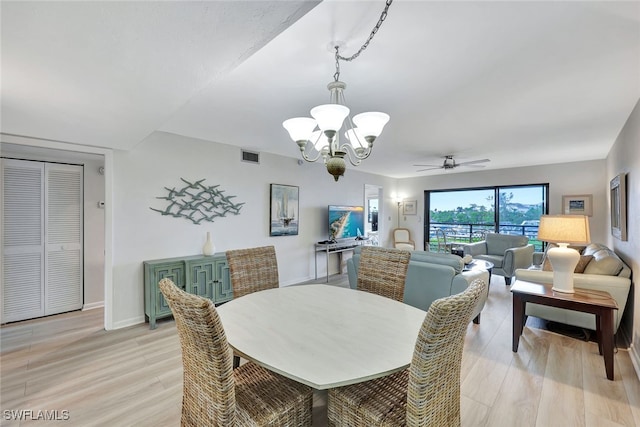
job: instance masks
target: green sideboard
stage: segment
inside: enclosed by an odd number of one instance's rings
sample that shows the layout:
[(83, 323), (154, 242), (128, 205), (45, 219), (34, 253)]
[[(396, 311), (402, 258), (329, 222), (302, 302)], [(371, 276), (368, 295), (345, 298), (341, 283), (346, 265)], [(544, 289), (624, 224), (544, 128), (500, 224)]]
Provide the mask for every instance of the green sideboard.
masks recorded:
[(211, 256), (200, 255), (143, 261), (144, 271), (145, 315), (151, 329), (156, 329), (156, 319), (172, 316), (172, 313), (158, 286), (159, 281), (164, 278), (169, 278), (179, 287), (189, 293), (209, 298), (216, 304), (226, 302), (232, 299), (233, 295), (226, 255), (222, 252)]

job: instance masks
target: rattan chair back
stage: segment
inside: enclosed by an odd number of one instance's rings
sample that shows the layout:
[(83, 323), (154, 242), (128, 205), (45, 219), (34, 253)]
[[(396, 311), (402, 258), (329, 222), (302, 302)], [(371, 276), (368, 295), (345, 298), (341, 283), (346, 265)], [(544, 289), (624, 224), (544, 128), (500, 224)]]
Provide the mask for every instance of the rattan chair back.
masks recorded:
[(174, 315), (182, 350), (184, 377), (181, 427), (281, 426), (286, 427), (311, 427), (312, 416), (313, 392), (311, 388), (270, 371), (250, 361), (236, 369), (232, 369), (232, 354), (222, 324), (212, 301), (181, 291), (170, 279), (162, 279), (159, 286)]
[(460, 381), (462, 353), (466, 331), (476, 306), (487, 291), (487, 284), (478, 278), (464, 292), (434, 301), (428, 311), (418, 336), (410, 368), (390, 375), (361, 383), (329, 390), (328, 397), (328, 426), (333, 427), (341, 426), (358, 427), (383, 426), (397, 426), (420, 427), (426, 426), (459, 427), (461, 423), (460, 410)]
[(411, 252), (398, 249), (391, 249), (374, 246), (363, 246), (361, 252), (361, 256), (358, 269), (357, 284), (358, 289), (384, 296), (401, 302), (403, 301), (406, 276), (410, 258)]
[(236, 403), (235, 399), (234, 376), (232, 366), (232, 357), (225, 333), (212, 301), (181, 291), (171, 280), (164, 278), (159, 283), (159, 287), (174, 315), (182, 350), (183, 370), (183, 382), (182, 426), (235, 426)]
[(276, 255), (274, 246), (266, 246), (253, 248), (233, 250), (226, 251), (226, 256), (229, 267), (231, 283), (233, 288), (233, 297), (237, 298), (257, 291), (279, 287), (279, 279)]
[(464, 292), (433, 301), (428, 311), (418, 337), (410, 369), (407, 393), (407, 417), (406, 421), (408, 426), (460, 426), (460, 382), (462, 354), (467, 327), (473, 316), (473, 310), (487, 291), (487, 283), (477, 278)]

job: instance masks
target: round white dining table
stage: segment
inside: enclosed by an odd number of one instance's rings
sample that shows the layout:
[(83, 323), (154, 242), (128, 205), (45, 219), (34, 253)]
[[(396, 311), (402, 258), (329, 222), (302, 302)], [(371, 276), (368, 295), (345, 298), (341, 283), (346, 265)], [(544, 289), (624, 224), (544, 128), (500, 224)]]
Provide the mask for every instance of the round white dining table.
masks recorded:
[(282, 375), (320, 390), (352, 384), (387, 375), (408, 367), (411, 361), (418, 333), (426, 315), (425, 311), (385, 297), (362, 291), (322, 284), (281, 287), (257, 292), (236, 299), (217, 307), (230, 346), (243, 357)]

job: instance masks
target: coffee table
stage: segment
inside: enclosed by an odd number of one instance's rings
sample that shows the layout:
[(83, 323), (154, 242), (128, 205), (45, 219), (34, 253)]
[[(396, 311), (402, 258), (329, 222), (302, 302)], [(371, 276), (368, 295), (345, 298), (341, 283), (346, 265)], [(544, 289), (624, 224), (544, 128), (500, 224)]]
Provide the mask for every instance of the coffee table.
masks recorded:
[(484, 270), (488, 271), (489, 275), (489, 280), (488, 287), (490, 285), (492, 270), (494, 268), (494, 264), (488, 261), (478, 259), (474, 259), (469, 263), (464, 265), (463, 271), (467, 271)]
[(604, 357), (606, 375), (609, 380), (614, 380), (614, 361), (613, 350), (614, 346), (613, 321), (613, 311), (618, 309), (617, 303), (608, 292), (575, 288), (575, 293), (571, 294), (552, 291), (552, 284), (542, 284), (516, 280), (510, 288), (513, 295), (513, 323), (512, 352), (518, 352), (519, 340), (526, 322), (526, 303), (529, 302), (547, 306), (562, 308), (596, 315), (596, 329), (599, 351)]

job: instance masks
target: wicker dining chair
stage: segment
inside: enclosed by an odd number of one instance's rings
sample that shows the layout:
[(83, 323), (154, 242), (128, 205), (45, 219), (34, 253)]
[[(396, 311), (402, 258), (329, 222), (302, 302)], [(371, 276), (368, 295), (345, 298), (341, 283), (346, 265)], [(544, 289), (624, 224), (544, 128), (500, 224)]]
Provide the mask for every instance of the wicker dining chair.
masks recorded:
[[(233, 297), (238, 298), (257, 291), (279, 287), (279, 279), (276, 255), (274, 246), (266, 246), (262, 247), (232, 250), (226, 251), (227, 262), (229, 267), (231, 283), (233, 290)], [(234, 369), (238, 367), (240, 363), (240, 356), (234, 356), (233, 363)]]
[(361, 257), (358, 270), (357, 281), (357, 288), (402, 302), (404, 295), (405, 281), (411, 253), (410, 251), (398, 249), (391, 249), (373, 246), (363, 246), (361, 252)]
[(279, 279), (276, 255), (274, 246), (266, 246), (262, 247), (232, 250), (225, 251), (229, 269), (234, 298), (238, 298), (257, 291), (279, 287)]
[(243, 426), (311, 426), (313, 389), (272, 372), (251, 362), (246, 363), (236, 369), (232, 369), (232, 354), (220, 319), (212, 301), (183, 291), (170, 280), (165, 278), (159, 282), (159, 287), (174, 315), (182, 350), (183, 370), (183, 393), (181, 427), (216, 426), (220, 427)]
[(477, 278), (466, 290), (460, 293), (434, 301), (428, 311), (418, 336), (411, 364), (408, 369), (388, 376), (353, 385), (329, 390), (328, 399), (329, 426), (369, 427), (374, 426), (440, 426), (447, 427), (460, 426), (460, 385), (461, 363), (465, 334), (475, 306), (487, 291), (487, 283)]

